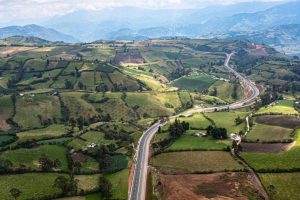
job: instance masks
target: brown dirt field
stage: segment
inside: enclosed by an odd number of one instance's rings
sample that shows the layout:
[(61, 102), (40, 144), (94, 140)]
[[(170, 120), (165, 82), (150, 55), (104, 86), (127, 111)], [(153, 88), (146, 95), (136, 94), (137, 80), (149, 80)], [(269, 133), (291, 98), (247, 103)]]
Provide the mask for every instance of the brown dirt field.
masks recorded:
[(246, 173), (216, 173), (212, 174), (190, 175), (160, 175), (159, 188), (160, 193), (163, 199), (170, 200), (210, 200), (247, 200), (249, 196), (257, 198), (254, 199), (259, 199), (260, 196), (256, 187), (252, 182), (252, 176)]
[(241, 143), (242, 151), (245, 152), (266, 152), (277, 153), (282, 151), (286, 151), (290, 149), (295, 143), (296, 142), (291, 142), (293, 143), (274, 143), (270, 144), (258, 143)]
[(300, 118), (295, 117), (297, 116), (281, 115), (263, 115), (261, 116), (257, 116), (256, 118), (256, 122), (259, 123), (269, 125), (279, 126), (287, 128), (296, 129), (294, 128), (300, 127)]
[(4, 47), (6, 48), (1, 48), (0, 54), (6, 55), (9, 54), (14, 54), (22, 51), (26, 51), (31, 50), (37, 48), (35, 47)]
[(43, 47), (41, 48), (37, 48), (31, 51), (36, 52), (47, 52), (51, 51), (57, 47)]
[(70, 156), (72, 157), (73, 161), (77, 161), (83, 163), (87, 161), (88, 157), (85, 155), (79, 152), (78, 153), (74, 153)]
[(140, 52), (136, 50), (131, 50), (127, 52), (117, 52), (114, 59), (116, 63), (120, 64), (121, 63), (129, 63), (140, 64), (145, 62), (145, 61)]
[(0, 131), (6, 131), (10, 129), (11, 127), (8, 123), (7, 125), (6, 118), (4, 118), (4, 117), (0, 115)]

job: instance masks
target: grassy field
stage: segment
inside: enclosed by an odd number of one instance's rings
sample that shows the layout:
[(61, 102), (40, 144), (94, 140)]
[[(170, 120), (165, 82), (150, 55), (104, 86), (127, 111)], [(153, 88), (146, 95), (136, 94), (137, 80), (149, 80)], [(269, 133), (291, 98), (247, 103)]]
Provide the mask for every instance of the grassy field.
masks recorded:
[(152, 160), (152, 165), (162, 170), (166, 173), (175, 174), (180, 173), (193, 173), (210, 172), (231, 171), (242, 170), (243, 168), (230, 154), (229, 152), (221, 151), (187, 151), (183, 152), (175, 152), (163, 153), (156, 156)]
[[(242, 118), (246, 117), (247, 113), (248, 112), (235, 111), (232, 111), (228, 112), (217, 112), (204, 114), (207, 116), (215, 122), (216, 126), (226, 128), (228, 133), (237, 133), (242, 130), (245, 130), (245, 124), (244, 122), (238, 125), (235, 124), (235, 119), (239, 116)], [(224, 120), (225, 119), (227, 120)]]
[(93, 175), (77, 175), (73, 178), (76, 180), (78, 180), (78, 187), (79, 191), (83, 190), (85, 192), (95, 191), (99, 189), (99, 182), (100, 174), (95, 174)]
[(293, 200), (297, 200), (299, 199), (300, 187), (300, 173), (262, 173), (258, 175), (262, 181), (263, 184), (269, 194), (270, 198), (277, 200), (287, 200), (285, 199)]
[(75, 92), (68, 92), (66, 93), (61, 93), (61, 97), (64, 104), (68, 109), (70, 113), (69, 114), (70, 116), (68, 117), (75, 119), (79, 118), (79, 116), (81, 116), (86, 120), (94, 116), (97, 116), (98, 114), (95, 109), (94, 107), (80, 97), (84, 94), (83, 93)]
[(300, 153), (300, 130), (298, 130), (297, 129), (295, 139), (296, 137), (296, 144), (289, 150), (285, 152), (275, 153), (241, 153), (242, 157), (250, 164), (250, 166), (257, 170), (271, 171), (276, 170), (290, 170), (294, 168), (299, 168), (300, 164), (300, 157), (298, 156)]
[(28, 95), (17, 98), (16, 107), (16, 114), (14, 117), (14, 121), (23, 129), (37, 128), (41, 128), (44, 120), (51, 121), (51, 122), (55, 121), (59, 121), (61, 119), (61, 115), (60, 104), (58, 97), (49, 95), (47, 94), (38, 94), (34, 96), (30, 95)]
[(12, 116), (13, 114), (13, 103), (10, 95), (5, 95), (7, 96), (1, 96), (0, 99), (0, 131), (8, 131), (6, 130), (10, 129), (10, 125), (6, 123), (6, 120)]
[(222, 141), (223, 140), (217, 140), (206, 137), (197, 137), (189, 135), (182, 135), (180, 138), (176, 139), (176, 141), (169, 146), (166, 150), (167, 151), (189, 150), (221, 150), (226, 149), (229, 145), (230, 147), (230, 141), (226, 140)]
[(265, 107), (260, 108), (255, 114), (257, 115), (266, 114), (288, 114), (286, 115), (293, 114), (299, 114), (298, 111), (296, 111), (293, 105), (294, 101), (290, 100), (280, 100), (272, 104), (271, 104)]
[[(217, 81), (209, 87), (209, 92), (213, 91), (215, 87), (217, 91), (216, 97), (217, 97), (228, 102), (233, 102), (237, 100), (235, 98), (234, 100), (232, 96), (234, 88), (234, 84), (229, 82), (221, 81)], [(239, 84), (237, 87), (237, 99), (241, 99), (242, 95), (243, 97), (243, 92), (241, 87)]]
[(215, 80), (211, 77), (205, 74), (200, 74), (202, 75), (193, 75), (180, 78), (174, 81), (172, 84), (177, 87), (182, 89), (186, 89), (192, 91), (202, 91), (207, 90), (214, 81)]
[(279, 126), (273, 126), (261, 124), (255, 124), (254, 126), (248, 134), (247, 133), (246, 139), (252, 141), (263, 142), (278, 141), (291, 140), (293, 139), (292, 135), (293, 129), (284, 128)]
[(22, 142), (30, 140), (38, 140), (52, 138), (61, 136), (65, 134), (67, 134), (67, 132), (70, 127), (69, 127), (65, 125), (57, 124), (53, 124), (55, 125), (51, 125), (46, 128), (29, 130), (27, 131), (17, 133), (18, 139), (19, 137), (18, 142)]
[(113, 174), (107, 175), (106, 176), (112, 184), (112, 199), (127, 199), (128, 197), (128, 181), (129, 171), (128, 169), (124, 169), (124, 170), (117, 172)]
[(62, 170), (66, 171), (68, 170), (66, 153), (66, 148), (60, 146), (52, 145), (43, 145), (35, 148), (27, 149), (23, 148), (15, 150), (10, 150), (3, 152), (0, 153), (0, 159), (7, 159), (11, 161), (12, 163), (12, 169), (14, 169), (18, 168), (22, 166), (29, 170), (41, 170), (39, 164), (38, 160), (42, 155), (46, 155), (49, 159), (53, 161), (56, 159), (60, 160), (61, 166), (56, 170)]
[(28, 174), (8, 175), (0, 175), (0, 189), (1, 187), (0, 193), (1, 199), (13, 199), (9, 191), (13, 188), (17, 188), (18, 189), (22, 192), (18, 200), (23, 200), (37, 198), (41, 198), (50, 195), (61, 194), (61, 191), (53, 186), (55, 179), (59, 176), (64, 176), (68, 177), (67, 175), (54, 173), (26, 173)]

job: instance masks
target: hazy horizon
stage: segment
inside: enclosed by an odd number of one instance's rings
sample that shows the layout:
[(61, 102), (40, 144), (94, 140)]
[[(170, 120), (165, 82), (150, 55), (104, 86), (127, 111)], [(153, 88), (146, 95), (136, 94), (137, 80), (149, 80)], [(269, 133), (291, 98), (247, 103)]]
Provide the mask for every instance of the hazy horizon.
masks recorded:
[(115, 0), (103, 0), (99, 1), (95, 0), (88, 0), (83, 2), (80, 0), (69, 0), (65, 1), (61, 0), (8, 0), (0, 0), (0, 27), (14, 25), (37, 24), (42, 23), (54, 17), (62, 16), (76, 11), (87, 10), (93, 11), (111, 8), (119, 8), (134, 7), (146, 9), (199, 9), (211, 6), (220, 5), (229, 5), (238, 3), (253, 2), (262, 2), (270, 3), (294, 1), (292, 0), (258, 0), (254, 1), (248, 0), (182, 0), (127, 0), (123, 1)]

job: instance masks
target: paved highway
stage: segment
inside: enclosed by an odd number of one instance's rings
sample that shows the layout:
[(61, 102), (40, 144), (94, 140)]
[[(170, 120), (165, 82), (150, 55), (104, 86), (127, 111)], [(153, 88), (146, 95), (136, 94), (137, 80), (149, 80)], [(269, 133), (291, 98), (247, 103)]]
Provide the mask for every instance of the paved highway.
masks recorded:
[[(148, 165), (149, 151), (150, 143), (154, 135), (158, 130), (159, 127), (164, 125), (168, 122), (158, 122), (154, 124), (148, 129), (144, 132), (140, 139), (138, 143), (136, 154), (134, 160), (135, 164), (134, 167), (134, 171), (129, 198), (131, 200), (144, 200), (146, 193), (146, 186)], [(181, 114), (187, 116), (191, 115), (195, 113), (204, 112), (213, 112), (218, 110), (231, 109), (236, 109), (244, 107), (253, 104), (255, 99), (259, 96), (259, 91), (255, 84), (241, 75), (229, 66), (230, 57), (235, 53), (227, 54), (227, 56), (224, 65), (227, 69), (237, 77), (243, 84), (250, 93), (251, 95), (242, 100), (229, 105), (225, 105), (207, 108), (194, 108), (187, 111)], [(169, 117), (169, 120), (174, 119), (180, 115)]]

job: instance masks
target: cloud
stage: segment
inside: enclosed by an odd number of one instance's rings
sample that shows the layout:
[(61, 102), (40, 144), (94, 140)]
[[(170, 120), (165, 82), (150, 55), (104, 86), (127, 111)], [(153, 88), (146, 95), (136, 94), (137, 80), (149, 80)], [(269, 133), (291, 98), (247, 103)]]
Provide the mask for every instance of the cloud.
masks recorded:
[[(40, 22), (54, 16), (61, 15), (74, 11), (79, 10), (99, 10), (105, 8), (115, 7), (130, 6), (140, 7), (152, 9), (167, 8), (174, 8), (178, 9), (187, 8), (204, 7), (209, 5), (220, 4), (230, 4), (234, 3), (250, 1), (251, 0), (0, 0), (0, 20), (1, 24), (7, 24), (16, 23), (20, 24), (24, 23), (28, 23), (28, 21), (32, 21), (32, 23)], [(262, 1), (275, 1), (273, 0), (259, 0)], [(284, 0), (276, 0), (279, 1), (286, 1)]]

